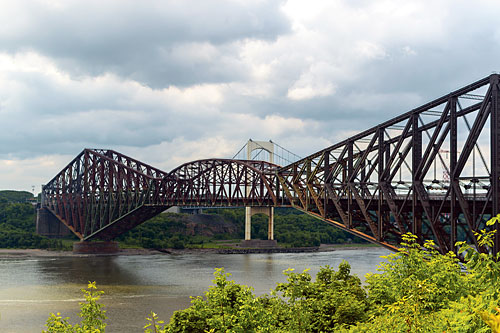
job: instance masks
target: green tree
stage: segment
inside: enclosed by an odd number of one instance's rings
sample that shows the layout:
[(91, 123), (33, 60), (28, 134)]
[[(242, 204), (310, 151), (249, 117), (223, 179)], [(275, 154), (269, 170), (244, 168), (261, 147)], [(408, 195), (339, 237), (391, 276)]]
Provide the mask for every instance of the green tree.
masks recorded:
[[(487, 222), (486, 229), (477, 234), (479, 246), (488, 251), (480, 253), (474, 248), (464, 243), (459, 243), (460, 253), (464, 256), (462, 265), (453, 253), (440, 254), (432, 241), (428, 241), (422, 246), (416, 242), (416, 235), (405, 234), (399, 251), (386, 257), (386, 261), (379, 266), (379, 274), (368, 274), (366, 292), (358, 278), (350, 274), (350, 265), (342, 261), (337, 272), (328, 266), (321, 268), (314, 282), (308, 271), (296, 273), (291, 269), (284, 271), (288, 281), (280, 284), (268, 295), (256, 297), (252, 289), (229, 280), (223, 268), (215, 270), (213, 284), (203, 297), (193, 297), (189, 308), (175, 312), (168, 324), (162, 327), (162, 323), (154, 312), (149, 315), (147, 324), (144, 328), (146, 333), (182, 332), (389, 332), (498, 332), (500, 325), (499, 305), (500, 283), (500, 255), (492, 254), (493, 238), (495, 234), (494, 225), (499, 221), (500, 215)], [(47, 321), (48, 332), (104, 332), (104, 310), (97, 303), (101, 292), (95, 292), (95, 284), (89, 284), (89, 291), (85, 291), (87, 303), (81, 303), (82, 323), (72, 326), (66, 318), (52, 314)]]
[(384, 257), (388, 261), (381, 263), (378, 269), (379, 274), (369, 274), (366, 280), (371, 301), (374, 306), (384, 306), (394, 303), (412, 295), (418, 296), (422, 302), (422, 310), (431, 311), (440, 309), (448, 305), (449, 301), (457, 300), (468, 292), (463, 288), (466, 284), (466, 277), (462, 274), (458, 259), (452, 252), (442, 255), (437, 251), (433, 241), (425, 242), (423, 248), (416, 242), (417, 236), (408, 233), (403, 236), (403, 241), (398, 252)]
[(292, 330), (295, 326), (300, 332), (334, 332), (342, 327), (346, 327), (367, 319), (366, 312), (368, 305), (365, 292), (361, 286), (360, 278), (350, 274), (350, 265), (344, 260), (336, 273), (330, 266), (322, 267), (318, 273), (315, 282), (311, 282), (311, 276), (305, 271), (301, 273), (295, 273), (291, 270), (284, 271), (288, 282), (278, 284), (276, 292), (281, 292), (287, 306), (287, 328)]
[(278, 284), (277, 288), (269, 295), (256, 297), (251, 288), (237, 284), (227, 279), (230, 275), (225, 273), (223, 269), (215, 269), (213, 285), (205, 294), (205, 298), (199, 297), (193, 298), (189, 308), (175, 312), (169, 323), (165, 328), (166, 332), (323, 332), (332, 332), (342, 327), (347, 327), (361, 320), (365, 320), (367, 304), (366, 294), (362, 288), (359, 278), (350, 274), (350, 265), (344, 261), (336, 272), (328, 266), (321, 268), (314, 283), (308, 272), (294, 273), (292, 269), (284, 272), (287, 277), (287, 282)]

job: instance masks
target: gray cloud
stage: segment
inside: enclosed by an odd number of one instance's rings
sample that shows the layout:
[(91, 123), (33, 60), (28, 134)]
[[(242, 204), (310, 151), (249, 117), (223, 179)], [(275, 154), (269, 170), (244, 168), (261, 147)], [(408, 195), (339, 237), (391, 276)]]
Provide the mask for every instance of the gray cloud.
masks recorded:
[(192, 159), (217, 156), (230, 157), (250, 137), (257, 140), (270, 139), (304, 156), (364, 129), (371, 127), (500, 69), (497, 57), (500, 52), (500, 30), (496, 23), (500, 5), (493, 1), (481, 1), (473, 7), (466, 1), (439, 0), (431, 11), (420, 1), (343, 1), (215, 1), (105, 1), (75, 1), (39, 0), (0, 4), (0, 118), (0, 187), (9, 188), (19, 169), (33, 170), (38, 162), (47, 170), (41, 177), (49, 178), (63, 166), (56, 164), (86, 147), (113, 148), (167, 169)]
[[(137, 80), (142, 83), (157, 88), (172, 85), (186, 85), (203, 82), (226, 82), (244, 76), (244, 72), (235, 69), (238, 64), (237, 54), (230, 43), (250, 38), (269, 40), (289, 31), (289, 23), (281, 11), (279, 1), (264, 2), (206, 1), (141, 1), (77, 1), (63, 2), (56, 7), (33, 1), (20, 1), (15, 7), (5, 11), (0, 16), (4, 24), (13, 23), (12, 27), (0, 30), (0, 49), (12, 53), (31, 50), (53, 58), (66, 71), (76, 76), (97, 75), (110, 72)], [(204, 57), (197, 53), (205, 51), (201, 44), (197, 51), (197, 44), (205, 43), (217, 47), (211, 56)], [(190, 44), (189, 54), (182, 54), (186, 49), (185, 44)], [(192, 58), (198, 58), (193, 62), (188, 62)], [(23, 22), (15, 24), (14, 19)]]

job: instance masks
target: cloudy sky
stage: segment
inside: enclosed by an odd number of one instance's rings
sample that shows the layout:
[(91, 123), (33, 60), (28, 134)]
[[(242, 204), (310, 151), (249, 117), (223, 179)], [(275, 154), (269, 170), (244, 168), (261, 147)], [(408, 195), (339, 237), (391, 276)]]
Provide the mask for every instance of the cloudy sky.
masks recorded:
[(192, 0), (139, 1), (131, 0), (50, 0), (30, 1), (19, 0), (0, 3), (0, 184), (0, 189), (40, 190), (40, 184), (47, 182), (85, 147), (114, 149), (167, 171), (184, 162), (201, 158), (233, 156), (248, 139), (272, 140), (300, 155), (304, 156), (455, 89), (500, 70), (500, 26), (498, 22), (500, 1), (432, 0), (326, 0), (322, 1)]

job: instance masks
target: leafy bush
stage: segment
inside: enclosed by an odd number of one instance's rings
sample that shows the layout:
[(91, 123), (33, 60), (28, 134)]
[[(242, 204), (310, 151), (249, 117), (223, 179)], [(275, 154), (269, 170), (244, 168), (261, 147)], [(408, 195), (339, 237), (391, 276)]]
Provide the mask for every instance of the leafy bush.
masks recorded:
[[(378, 332), (383, 331), (406, 332), (488, 332), (495, 329), (499, 317), (491, 311), (498, 306), (498, 297), (500, 290), (500, 256), (491, 254), (495, 231), (482, 230), (478, 235), (479, 245), (487, 251), (480, 253), (464, 242), (457, 243), (460, 252), (464, 257), (464, 265), (466, 273), (462, 272), (458, 259), (452, 252), (442, 255), (438, 253), (432, 241), (425, 242), (422, 248), (416, 241), (416, 236), (409, 234), (403, 236), (402, 248), (397, 253), (386, 256), (387, 262), (381, 264), (379, 268), (380, 274), (369, 274), (367, 278), (371, 320), (351, 328), (351, 332)], [(487, 228), (498, 222), (498, 216), (487, 222)]]
[(192, 298), (191, 305), (188, 309), (175, 312), (171, 319), (166, 332), (201, 332), (213, 330), (218, 331), (226, 331), (230, 330), (235, 331), (246, 332), (255, 330), (258, 325), (263, 325), (267, 315), (263, 306), (254, 296), (251, 288), (237, 284), (233, 281), (226, 280), (231, 275), (224, 272), (224, 269), (220, 268), (215, 270), (213, 284), (205, 294), (205, 298), (199, 297)]
[[(36, 213), (32, 204), (23, 202), (24, 203), (14, 202), (17, 197), (20, 201), (26, 193), (31, 194), (27, 192), (7, 191), (0, 191), (5, 197), (0, 196), (0, 248), (39, 248), (66, 249), (61, 240), (55, 239), (49, 239), (43, 236), (36, 234), (35, 229), (35, 223)], [(7, 201), (5, 192), (7, 196), (12, 201)]]
[(383, 257), (388, 261), (381, 263), (378, 270), (381, 274), (368, 274), (366, 280), (372, 306), (384, 306), (397, 303), (402, 306), (410, 298), (418, 303), (419, 311), (428, 312), (438, 310), (448, 305), (448, 303), (466, 295), (466, 277), (462, 274), (458, 259), (452, 252), (442, 255), (435, 249), (434, 241), (426, 241), (423, 248), (416, 242), (417, 236), (410, 234), (404, 234), (399, 252)]
[(42, 332), (47, 333), (104, 333), (106, 325), (103, 321), (107, 318), (102, 304), (97, 303), (104, 291), (98, 291), (95, 282), (89, 282), (87, 289), (82, 289), (86, 301), (80, 303), (80, 312), (79, 316), (83, 318), (80, 324), (70, 325), (68, 317), (64, 318), (58, 312), (57, 314), (51, 313), (46, 323), (47, 331)]
[(280, 292), (286, 305), (286, 326), (289, 330), (295, 327), (300, 331), (311, 332), (334, 332), (340, 328), (349, 326), (366, 319), (366, 312), (368, 305), (365, 292), (362, 288), (359, 278), (350, 274), (350, 265), (344, 261), (339, 266), (339, 270), (336, 272), (328, 266), (321, 268), (317, 275), (315, 282), (311, 282), (311, 276), (305, 271), (299, 274), (290, 269), (284, 272), (287, 277), (287, 283), (279, 283), (274, 294)]
[(362, 288), (359, 278), (350, 274), (350, 265), (344, 261), (336, 272), (328, 266), (322, 267), (314, 283), (308, 272), (294, 273), (291, 269), (284, 272), (287, 277), (287, 282), (278, 284), (277, 288), (268, 295), (256, 297), (250, 287), (239, 285), (227, 279), (230, 275), (224, 272), (222, 268), (216, 270), (214, 274), (213, 286), (206, 292), (205, 297), (197, 297), (193, 299), (189, 308), (175, 312), (168, 325), (163, 329), (167, 332), (289, 332), (297, 330), (301, 332), (332, 332), (342, 327), (346, 327), (366, 318), (367, 301), (365, 292)]
[[(189, 308), (175, 312), (168, 324), (164, 325), (153, 311), (146, 320), (145, 333), (190, 332), (470, 332), (500, 332), (500, 310), (498, 306), (500, 290), (500, 255), (491, 255), (495, 231), (483, 230), (478, 236), (479, 246), (487, 251), (480, 253), (466, 243), (459, 243), (459, 253), (464, 256), (463, 268), (454, 254), (440, 254), (432, 241), (426, 241), (422, 247), (416, 241), (416, 236), (405, 234), (399, 251), (386, 257), (387, 261), (379, 265), (379, 274), (368, 274), (366, 292), (361, 285), (359, 278), (350, 274), (350, 265), (342, 261), (337, 272), (328, 266), (321, 268), (313, 282), (307, 270), (297, 274), (291, 269), (284, 271), (288, 281), (280, 284), (268, 295), (256, 297), (251, 288), (228, 280), (229, 274), (225, 273), (223, 268), (216, 269), (212, 285), (203, 297), (193, 297)], [(101, 295), (91, 290), (86, 292), (87, 303), (82, 303), (82, 323), (72, 326), (58, 314), (52, 314), (47, 322), (48, 332), (93, 332), (104, 332), (104, 311), (95, 303)], [(499, 221), (499, 216), (487, 222), (487, 227), (491, 227)], [(95, 289), (95, 284), (89, 284), (89, 289)]]

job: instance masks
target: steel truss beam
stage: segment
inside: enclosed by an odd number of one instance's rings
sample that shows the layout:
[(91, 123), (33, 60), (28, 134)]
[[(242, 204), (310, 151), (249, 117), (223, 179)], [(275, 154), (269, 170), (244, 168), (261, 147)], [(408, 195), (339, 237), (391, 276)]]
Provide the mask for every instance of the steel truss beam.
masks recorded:
[(162, 178), (166, 176), (165, 172), (111, 150), (103, 150), (85, 149), (43, 188), (43, 200), (42, 205), (47, 208), (57, 217), (76, 235), (83, 240), (92, 238), (96, 235), (104, 239), (111, 239), (118, 236), (112, 233), (108, 235), (103, 231), (120, 220), (123, 227), (128, 223), (134, 226), (138, 224), (131, 222), (138, 219), (129, 213), (136, 211), (135, 216), (139, 215), (146, 220), (169, 207), (155, 207), (153, 199)]
[(206, 159), (187, 163), (175, 169), (163, 178), (156, 199), (159, 204), (171, 206), (192, 206), (199, 207), (208, 206), (212, 207), (255, 206), (274, 206), (278, 205), (277, 189), (278, 183), (276, 174), (277, 166), (268, 162), (224, 159)]
[[(85, 149), (43, 188), (43, 204), (79, 237), (84, 240), (95, 238), (112, 239), (172, 205), (221, 207), (244, 206), (292, 206), (361, 237), (394, 250), (405, 232), (417, 234), (419, 241), (433, 239), (441, 252), (454, 251), (456, 241), (465, 240), (478, 246), (476, 232), (486, 227), (485, 220), (500, 213), (500, 100), (499, 75), (494, 74), (340, 142), (284, 167), (261, 161), (210, 159), (187, 163), (167, 173), (112, 150)], [(495, 239), (494, 252), (500, 251), (500, 229)]]
[(261, 161), (221, 160), (204, 160), (187, 163), (167, 173), (112, 150), (85, 149), (43, 188), (43, 206), (47, 208), (83, 241), (96, 238), (108, 240), (112, 239), (172, 206), (275, 206), (279, 204), (277, 194), (279, 185), (276, 174), (277, 165)]
[[(284, 194), (293, 206), (323, 219), (357, 235), (390, 248), (397, 246), (403, 233), (410, 232), (416, 234), (421, 242), (425, 239), (433, 239), (441, 252), (454, 251), (456, 241), (465, 240), (478, 246), (475, 232), (485, 227), (485, 220), (499, 213), (500, 197), (500, 109), (499, 76), (495, 74), (462, 88), (311, 155), (278, 170), (278, 175)], [(486, 164), (483, 151), (490, 152), (490, 164)], [(496, 239), (494, 252), (499, 250), (500, 236)], [(473, 126), (469, 125), (467, 115), (474, 117)], [(473, 95), (474, 101), (464, 101)], [(461, 99), (467, 107), (462, 108), (460, 104)], [(315, 170), (309, 174), (303, 170)], [(484, 126), (489, 122), (489, 130)]]

